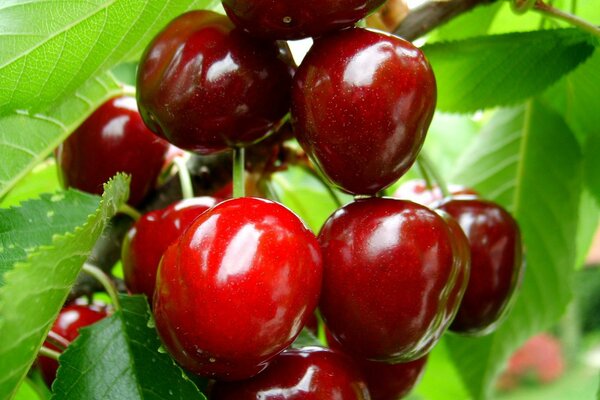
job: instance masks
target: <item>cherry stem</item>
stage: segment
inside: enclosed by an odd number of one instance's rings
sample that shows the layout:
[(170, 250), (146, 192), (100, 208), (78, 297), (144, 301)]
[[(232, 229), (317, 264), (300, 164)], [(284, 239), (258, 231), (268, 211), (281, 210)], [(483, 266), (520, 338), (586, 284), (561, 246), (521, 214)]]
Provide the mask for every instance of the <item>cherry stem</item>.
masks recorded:
[(235, 147), (233, 150), (233, 198), (245, 197), (245, 148), (241, 147)]
[(138, 221), (141, 217), (142, 216), (140, 212), (134, 208), (127, 204), (124, 204), (119, 207), (119, 212), (128, 216), (135, 221)]
[(189, 170), (187, 166), (188, 156), (179, 156), (174, 158), (173, 162), (177, 167), (183, 199), (189, 199), (194, 197), (194, 193), (192, 181)]
[(335, 204), (337, 208), (342, 208), (342, 203), (338, 196), (329, 184), (325, 180), (322, 175), (317, 172), (309, 166), (305, 164), (300, 164), (301, 168), (310, 175), (319, 181), (326, 190), (331, 198)]
[(48, 334), (46, 341), (62, 350), (63, 351), (66, 349), (69, 344), (68, 340), (62, 336), (51, 330)]
[(328, 342), (326, 333), (325, 329), (325, 325), (324, 321), (320, 312), (320, 310), (316, 309), (315, 312), (318, 322), (318, 332), (317, 330), (318, 335), (317, 335), (319, 340), (324, 346), (328, 347)]
[(600, 37), (600, 27), (593, 24), (588, 21), (577, 16), (556, 8), (549, 4), (545, 3), (541, 0), (536, 0), (533, 9), (539, 12), (564, 21), (585, 31), (597, 37)]
[(422, 165), (427, 172), (433, 179), (433, 181), (437, 184), (444, 198), (450, 196), (450, 191), (449, 193), (448, 187), (445, 181), (437, 170), (435, 166), (429, 159), (425, 153), (422, 150), (418, 158), (419, 165)]
[(429, 191), (433, 189), (433, 184), (431, 180), (431, 178), (426, 168), (423, 164), (421, 157), (420, 156), (417, 160), (417, 166), (420, 174), (423, 180), (425, 181), (426, 187)]
[(39, 351), (39, 355), (50, 358), (56, 361), (59, 361), (60, 353), (56, 351), (43, 346), (42, 346)]
[(114, 284), (110, 279), (106, 273), (99, 268), (90, 264), (84, 263), (82, 270), (97, 280), (104, 288), (107, 293), (111, 299), (116, 310), (120, 310), (121, 308), (118, 296), (118, 292)]

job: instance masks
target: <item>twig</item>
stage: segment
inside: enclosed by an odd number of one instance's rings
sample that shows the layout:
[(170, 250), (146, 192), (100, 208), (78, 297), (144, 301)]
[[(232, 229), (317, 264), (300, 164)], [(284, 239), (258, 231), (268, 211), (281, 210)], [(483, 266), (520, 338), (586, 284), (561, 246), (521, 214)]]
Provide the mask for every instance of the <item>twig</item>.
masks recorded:
[(426, 3), (410, 12), (406, 17), (394, 31), (395, 35), (405, 38), (407, 40), (412, 41), (422, 36), (459, 15), (471, 10), (478, 6), (492, 3), (497, 0), (451, 0), (447, 1), (434, 1)]

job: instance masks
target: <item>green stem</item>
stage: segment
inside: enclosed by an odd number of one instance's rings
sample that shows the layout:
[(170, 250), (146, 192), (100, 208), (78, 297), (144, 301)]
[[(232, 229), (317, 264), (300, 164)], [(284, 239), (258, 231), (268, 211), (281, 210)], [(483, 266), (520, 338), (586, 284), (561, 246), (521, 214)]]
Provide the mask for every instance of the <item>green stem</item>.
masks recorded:
[(325, 180), (320, 174), (308, 166), (304, 164), (300, 164), (300, 167), (303, 169), (310, 175), (319, 181), (328, 193), (331, 198), (334, 202), (337, 208), (341, 208), (343, 204), (333, 189)]
[(534, 10), (557, 19), (562, 20), (587, 32), (595, 36), (600, 38), (600, 27), (596, 26), (585, 20), (575, 15), (566, 12), (556, 8), (540, 0), (536, 0), (534, 7)]
[(189, 171), (187, 167), (187, 157), (183, 156), (179, 157), (175, 157), (173, 161), (177, 168), (179, 177), (182, 194), (183, 199), (189, 199), (194, 197), (194, 192), (191, 177)]
[(141, 217), (142, 216), (140, 212), (134, 208), (127, 204), (123, 204), (119, 209), (119, 212), (128, 216), (135, 221), (138, 221)]
[(60, 353), (56, 351), (42, 346), (39, 351), (39, 355), (50, 358), (56, 361), (58, 361), (60, 356)]
[(245, 149), (242, 147), (237, 147), (233, 149), (233, 198), (245, 197)]
[(69, 344), (68, 340), (66, 339), (62, 336), (51, 330), (48, 334), (46, 341), (58, 348), (64, 351)]
[(440, 189), (444, 197), (448, 197), (450, 194), (447, 185), (445, 181), (437, 170), (435, 166), (429, 159), (425, 153), (422, 150), (418, 158), (419, 164), (421, 164), (433, 178), (435, 182)]
[(325, 329), (325, 325), (324, 321), (320, 312), (320, 310), (316, 309), (315, 312), (318, 322), (318, 338), (321, 343), (326, 347), (328, 347), (329, 346)]
[(120, 303), (118, 297), (118, 292), (115, 286), (106, 273), (97, 267), (87, 263), (84, 263), (82, 270), (86, 273), (95, 278), (102, 285), (112, 301), (114, 306), (117, 311), (121, 309)]
[(271, 180), (271, 175), (267, 178), (263, 178), (262, 181), (264, 184), (265, 191), (267, 195), (270, 199), (279, 203), (281, 203), (281, 200), (275, 189), (273, 184)]
[(420, 174), (423, 180), (425, 181), (426, 187), (429, 191), (433, 189), (433, 184), (431, 180), (431, 178), (426, 168), (423, 164), (421, 157), (420, 156), (417, 160), (417, 166)]

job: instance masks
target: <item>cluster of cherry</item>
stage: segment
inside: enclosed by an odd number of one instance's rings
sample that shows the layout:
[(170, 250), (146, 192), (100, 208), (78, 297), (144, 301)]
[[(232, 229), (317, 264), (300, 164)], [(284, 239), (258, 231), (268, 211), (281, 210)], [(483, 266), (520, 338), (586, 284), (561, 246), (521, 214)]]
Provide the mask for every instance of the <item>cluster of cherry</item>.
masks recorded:
[[(137, 87), (138, 115), (133, 98), (115, 98), (98, 109), (57, 151), (64, 184), (93, 192), (117, 170), (133, 173), (131, 205), (139, 204), (172, 154), (172, 146), (206, 155), (232, 148), (237, 152), (281, 129), (290, 110), (296, 138), (310, 158), (335, 187), (354, 195), (356, 200), (335, 211), (316, 237), (295, 214), (275, 201), (243, 197), (223, 201), (215, 196), (188, 199), (141, 216), (125, 237), (122, 255), (126, 284), (131, 293), (145, 293), (152, 304), (157, 329), (166, 349), (185, 369), (216, 380), (210, 391), (212, 399), (301, 398), (313, 392), (319, 398), (368, 399), (397, 399), (409, 391), (421, 373), (428, 354), (447, 330), (475, 336), (493, 331), (510, 304), (522, 272), (522, 246), (517, 223), (503, 208), (459, 187), (449, 198), (421, 183), (402, 186), (393, 199), (377, 196), (401, 177), (417, 159), (435, 109), (436, 87), (432, 69), (420, 49), (395, 36), (351, 26), (385, 1), (381, 0), (317, 1), (222, 0), (228, 17), (207, 11), (188, 12), (171, 22), (150, 44), (140, 62)], [(318, 306), (331, 348), (288, 348), (313, 317)], [(315, 43), (299, 67), (294, 64), (284, 41), (313, 36)], [(113, 159), (82, 169), (82, 163)], [(144, 124), (162, 139), (150, 134)]]

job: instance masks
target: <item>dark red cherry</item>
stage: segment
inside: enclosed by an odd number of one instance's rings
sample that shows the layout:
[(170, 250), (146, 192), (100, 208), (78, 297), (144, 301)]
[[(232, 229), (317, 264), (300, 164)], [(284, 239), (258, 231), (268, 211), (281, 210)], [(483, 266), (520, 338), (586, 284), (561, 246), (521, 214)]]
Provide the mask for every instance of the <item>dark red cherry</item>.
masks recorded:
[(444, 201), (439, 208), (453, 216), (460, 225), (470, 243), (471, 261), (471, 276), (459, 310), (450, 329), (455, 332), (467, 334), (484, 334), (494, 330), (510, 303), (523, 271), (521, 238), (518, 224), (510, 214), (498, 204), (480, 199), (457, 198)]
[(355, 194), (373, 194), (392, 184), (408, 170), (415, 160), (421, 148), (435, 108), (436, 100), (436, 84), (430, 65), (422, 52), (410, 43), (397, 37), (363, 29), (356, 28), (340, 32), (318, 39), (300, 66), (295, 76), (292, 94), (292, 114), (296, 135), (303, 148), (334, 185), (347, 192)]
[(266, 368), (268, 361), (287, 347), (293, 341), (312, 314), (318, 301), (322, 278), (322, 261), (318, 243), (314, 235), (294, 213), (278, 203), (256, 198), (238, 198), (222, 202), (197, 218), (176, 242), (167, 249), (160, 264), (154, 298), (154, 310), (157, 328), (166, 348), (182, 366), (200, 375), (229, 380), (243, 379), (255, 375)]
[[(402, 183), (394, 193), (393, 197), (412, 201), (426, 206), (430, 206), (442, 201), (444, 197), (442, 192), (436, 184), (430, 190), (427, 186), (426, 182), (422, 179), (413, 179)], [(449, 184), (448, 190), (452, 196), (465, 196), (467, 195), (478, 196), (478, 193), (474, 190), (461, 185)]]
[(118, 172), (125, 172), (132, 175), (129, 204), (138, 205), (154, 186), (165, 161), (166, 154), (169, 150), (169, 144), (156, 136), (145, 126), (138, 112), (134, 97), (123, 96), (109, 100), (100, 107), (59, 146), (56, 153), (60, 180), (65, 187), (71, 187), (94, 194), (102, 194), (104, 184)]
[(214, 386), (211, 393), (211, 400), (333, 400), (366, 400), (370, 398), (363, 376), (350, 358), (343, 353), (328, 349), (317, 347), (306, 347), (301, 349), (288, 349), (273, 359), (269, 367), (256, 377), (244, 381), (234, 382), (217, 382)]
[(370, 13), (385, 2), (385, 0), (303, 0), (222, 0), (223, 6), (228, 15), (237, 26), (256, 36), (278, 40), (294, 40), (309, 37), (321, 36), (325, 33), (347, 28)]
[(180, 148), (207, 154), (223, 150), (230, 146), (246, 145), (261, 139), (271, 132), (289, 109), (290, 102), (291, 68), (283, 59), (280, 48), (274, 43), (253, 38), (236, 29), (227, 17), (208, 11), (193, 11), (182, 15), (174, 20), (157, 36), (146, 50), (140, 62), (137, 80), (137, 96), (143, 118), (150, 129)]
[(456, 297), (460, 298), (465, 283), (459, 280), (464, 276), (454, 255), (455, 246), (448, 225), (437, 213), (419, 204), (390, 198), (371, 198), (351, 203), (336, 211), (326, 222), (319, 235), (323, 256), (324, 278), (319, 308), (330, 331), (348, 353), (356, 357), (391, 362), (410, 361), (424, 356), (437, 342), (448, 326), (457, 306)]
[[(424, 373), (424, 369), (428, 358), (428, 354), (420, 358), (411, 362), (393, 364), (354, 358), (353, 360), (359, 368), (366, 380), (370, 395), (372, 400), (397, 400), (406, 396), (416, 385)], [(343, 352), (345, 351), (341, 345), (331, 334), (327, 328), (326, 333), (329, 345), (332, 349)]]
[[(94, 305), (74, 305), (67, 305), (61, 310), (51, 329), (51, 334), (57, 335), (61, 343), (68, 344), (77, 338), (80, 328), (90, 325), (102, 319), (107, 316), (106, 308)], [(59, 365), (57, 361), (40, 355), (38, 358), (38, 364), (45, 382), (50, 387), (56, 376), (56, 373)], [(50, 349), (58, 351), (62, 350), (48, 342), (44, 342), (44, 346)]]
[(168, 246), (178, 239), (182, 232), (202, 213), (218, 203), (218, 199), (211, 197), (198, 197), (177, 202), (163, 209), (150, 212), (142, 216), (130, 229), (124, 239), (122, 249), (122, 259), (125, 281), (127, 288), (131, 293), (138, 294), (143, 293), (152, 301), (156, 280), (156, 274), (161, 257)]

